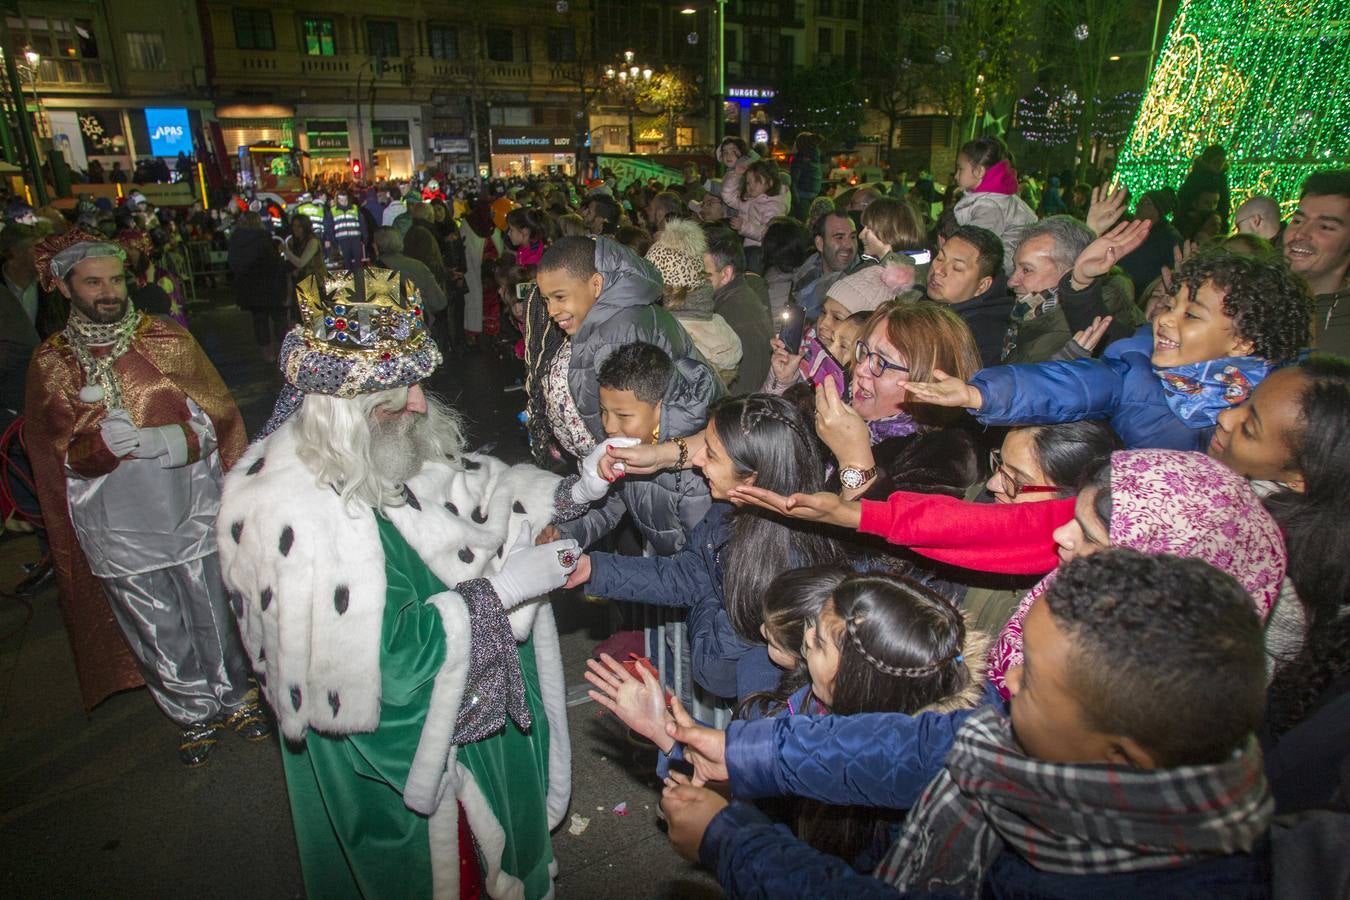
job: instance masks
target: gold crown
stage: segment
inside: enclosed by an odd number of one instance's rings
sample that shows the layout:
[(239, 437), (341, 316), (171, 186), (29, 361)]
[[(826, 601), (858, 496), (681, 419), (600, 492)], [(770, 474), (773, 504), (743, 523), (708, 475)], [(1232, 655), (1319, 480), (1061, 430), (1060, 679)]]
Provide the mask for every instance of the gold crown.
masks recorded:
[(421, 298), (413, 284), (394, 270), (372, 267), (330, 274), (322, 283), (315, 275), (304, 279), (297, 287), (303, 334), (307, 345), (335, 355), (383, 359), (412, 354), (430, 343)]

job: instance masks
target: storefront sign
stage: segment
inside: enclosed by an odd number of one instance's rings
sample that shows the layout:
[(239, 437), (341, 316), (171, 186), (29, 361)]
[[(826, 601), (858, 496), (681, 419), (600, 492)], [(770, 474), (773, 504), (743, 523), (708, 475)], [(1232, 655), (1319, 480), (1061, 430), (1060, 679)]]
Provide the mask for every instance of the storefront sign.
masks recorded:
[(376, 149), (409, 149), (411, 145), (408, 133), (378, 133), (374, 135), (374, 141)]
[(175, 157), (180, 152), (193, 153), (193, 146), (187, 112), (185, 108), (146, 108), (145, 114), (152, 155), (159, 157)]
[(635, 141), (639, 143), (655, 143), (664, 140), (664, 132), (658, 128), (647, 128), (640, 131), (635, 138)]
[(432, 151), (439, 154), (456, 155), (469, 155), (471, 151), (470, 139), (464, 138), (442, 137), (432, 137), (431, 142)]
[(573, 145), (573, 138), (569, 135), (561, 135), (551, 132), (531, 132), (519, 129), (493, 131), (492, 149), (493, 153), (515, 154), (538, 152), (571, 152)]
[(765, 100), (772, 99), (775, 95), (775, 89), (767, 87), (730, 87), (726, 90), (728, 98), (759, 99)]
[(346, 120), (308, 120), (305, 124), (309, 150), (313, 152), (318, 151), (342, 151), (341, 155), (345, 156), (349, 146), (349, 139)]
[(405, 120), (373, 120), (372, 127), (375, 149), (411, 149), (409, 130), (409, 123)]

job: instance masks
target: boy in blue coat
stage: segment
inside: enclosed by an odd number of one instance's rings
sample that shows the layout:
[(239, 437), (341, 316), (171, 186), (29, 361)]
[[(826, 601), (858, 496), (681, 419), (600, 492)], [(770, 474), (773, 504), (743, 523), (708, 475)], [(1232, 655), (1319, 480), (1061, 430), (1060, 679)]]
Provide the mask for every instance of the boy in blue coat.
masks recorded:
[(927, 787), (891, 851), (870, 878), (809, 847), (751, 807), (671, 776), (661, 802), (676, 849), (714, 871), (729, 897), (1088, 896), (1265, 897), (1270, 891), (1267, 837), (1273, 806), (1253, 732), (1261, 719), (1265, 695), (1263, 635), (1249, 597), (1235, 580), (1200, 561), (1113, 547), (1067, 564), (1027, 620), (1024, 665), (1013, 672), (1010, 717), (991, 707), (973, 715), (963, 726), (940, 774)]
[(1309, 342), (1312, 299), (1306, 284), (1280, 263), (1268, 263), (1222, 250), (1193, 256), (1181, 266), (1172, 293), (1152, 325), (1108, 347), (1103, 358), (992, 367), (981, 370), (968, 384), (937, 371), (933, 383), (908, 383), (907, 388), (917, 401), (967, 409), (986, 425), (1047, 424), (1088, 419), (1107, 419), (1129, 449), (1152, 448), (1203, 451), (1210, 441), (1219, 412), (1242, 403), (1273, 368), (1290, 363)]

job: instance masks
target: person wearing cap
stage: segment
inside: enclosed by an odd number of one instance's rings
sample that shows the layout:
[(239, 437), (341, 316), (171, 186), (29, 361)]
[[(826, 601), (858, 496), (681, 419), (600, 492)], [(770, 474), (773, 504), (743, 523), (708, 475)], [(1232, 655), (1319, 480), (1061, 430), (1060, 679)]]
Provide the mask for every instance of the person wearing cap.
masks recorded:
[(725, 225), (729, 219), (730, 213), (720, 194), (721, 189), (719, 181), (710, 181), (705, 192), (699, 198), (688, 201), (688, 206), (695, 218), (706, 226)]
[(245, 427), (227, 387), (190, 334), (176, 323), (137, 310), (128, 300), (124, 250), (117, 245), (75, 230), (39, 243), (36, 256), (45, 287), (58, 289), (72, 304), (67, 327), (38, 346), (29, 368), (24, 429), (84, 703), (90, 709), (112, 693), (144, 683), (163, 712), (181, 728), (180, 759), (189, 766), (204, 764), (223, 730), (230, 728), (251, 741), (266, 738), (271, 730), (248, 680), (249, 668), (231, 618), (220, 574), (214, 526), (223, 476), (245, 448)]
[(427, 331), (421, 299), (412, 284), (391, 270), (370, 267), (299, 285), (301, 323), (287, 335), (278, 364), (286, 382), (271, 419), (226, 479), (217, 532), (224, 576), (258, 683), (284, 734), (283, 763), (307, 894), (314, 897), (389, 895), (403, 897), (552, 896), (555, 865), (548, 832), (559, 824), (570, 800), (570, 766), (565, 691), (556, 625), (549, 604), (526, 602), (562, 585), (580, 557), (575, 540), (533, 544), (548, 524), (577, 518), (608, 491), (596, 465), (610, 444), (602, 441), (571, 479), (466, 452), (460, 417), (421, 387), (443, 359)]

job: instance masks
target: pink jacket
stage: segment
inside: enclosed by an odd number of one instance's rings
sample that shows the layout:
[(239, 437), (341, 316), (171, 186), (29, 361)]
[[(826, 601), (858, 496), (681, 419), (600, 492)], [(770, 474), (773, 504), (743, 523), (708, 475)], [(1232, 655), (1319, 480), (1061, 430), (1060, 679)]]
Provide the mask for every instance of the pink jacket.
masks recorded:
[(743, 237), (747, 246), (759, 246), (769, 224), (774, 218), (787, 215), (791, 202), (790, 192), (781, 186), (777, 195), (765, 194), (752, 199), (742, 199), (740, 195), (745, 170), (734, 166), (726, 172), (722, 184), (722, 199), (742, 220), (738, 231)]

